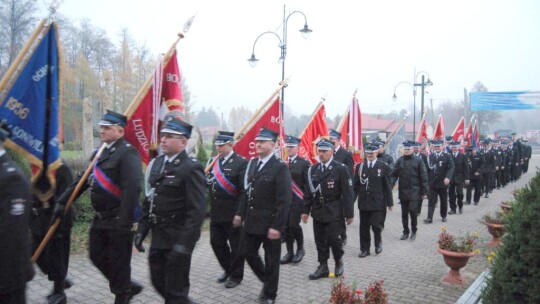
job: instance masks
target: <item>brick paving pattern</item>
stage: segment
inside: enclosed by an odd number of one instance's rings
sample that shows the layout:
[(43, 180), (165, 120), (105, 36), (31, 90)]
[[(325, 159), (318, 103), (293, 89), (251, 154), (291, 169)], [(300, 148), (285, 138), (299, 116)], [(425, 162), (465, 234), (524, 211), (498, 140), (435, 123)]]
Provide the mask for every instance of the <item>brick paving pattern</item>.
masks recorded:
[[(500, 210), (499, 202), (513, 199), (511, 191), (524, 186), (535, 173), (535, 169), (540, 161), (540, 156), (534, 154), (529, 167), (529, 171), (517, 182), (511, 183), (501, 190), (494, 190), (488, 199), (482, 198), (478, 205), (465, 205), (463, 214), (449, 215), (447, 224), (442, 222), (436, 209), (433, 224), (428, 225), (421, 223), (427, 212), (427, 199), (423, 203), (423, 211), (419, 218), (417, 238), (414, 242), (398, 240), (402, 233), (401, 212), (397, 197), (397, 191), (394, 191), (394, 212), (388, 212), (383, 238), (383, 252), (376, 256), (372, 245), (371, 256), (362, 259), (358, 258), (359, 250), (359, 233), (358, 210), (356, 206), (355, 222), (347, 228), (348, 242), (345, 248), (345, 280), (349, 285), (355, 281), (363, 290), (371, 281), (383, 279), (389, 296), (390, 303), (454, 303), (475, 279), (488, 265), (484, 255), (490, 251), (486, 244), (491, 238), (485, 226), (478, 221), (486, 212)], [(198, 303), (257, 303), (262, 285), (246, 263), (244, 280), (237, 288), (227, 289), (215, 280), (222, 272), (209, 244), (209, 232), (203, 232), (194, 252), (192, 261), (190, 297)], [(294, 265), (282, 265), (280, 271), (280, 282), (277, 303), (324, 303), (328, 300), (333, 280), (328, 278), (310, 282), (307, 275), (315, 270), (318, 264), (311, 222), (311, 217), (309, 223), (303, 224), (305, 239), (306, 255), (301, 263)], [(441, 255), (436, 252), (438, 235), (444, 223), (451, 234), (470, 231), (479, 231), (482, 254), (470, 259), (468, 265), (460, 271), (467, 281), (463, 286), (451, 286), (440, 282), (441, 278), (449, 271)], [(71, 256), (69, 276), (75, 284), (72, 288), (66, 291), (69, 303), (113, 303), (114, 299), (104, 278), (91, 263), (86, 255)], [(162, 299), (153, 289), (149, 277), (147, 253), (134, 253), (132, 263), (132, 278), (146, 286), (143, 292), (132, 299), (131, 303), (163, 303)], [(34, 279), (28, 284), (27, 295), (29, 303), (43, 303), (46, 295), (50, 293), (52, 285), (38, 269)], [(329, 268), (333, 271), (334, 261), (329, 259)], [(285, 252), (284, 243), (281, 252)]]

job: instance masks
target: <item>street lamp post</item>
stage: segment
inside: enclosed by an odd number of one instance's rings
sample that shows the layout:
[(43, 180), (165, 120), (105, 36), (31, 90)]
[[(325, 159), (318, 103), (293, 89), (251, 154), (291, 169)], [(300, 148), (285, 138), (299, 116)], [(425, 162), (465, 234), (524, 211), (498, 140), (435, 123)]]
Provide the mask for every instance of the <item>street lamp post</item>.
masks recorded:
[[(286, 15), (285, 5), (284, 4), (283, 19), (283, 32), (282, 36), (273, 31), (268, 31), (264, 32), (257, 37), (253, 44), (252, 53), (251, 57), (248, 60), (251, 66), (254, 67), (256, 66), (259, 60), (255, 56), (255, 46), (257, 42), (262, 36), (267, 34), (271, 34), (277, 37), (279, 41), (279, 46), (281, 50), (281, 54), (278, 62), (282, 64), (282, 75), (281, 80), (283, 81), (285, 78), (285, 63), (287, 48), (287, 24), (291, 16), (296, 13), (302, 14), (304, 18), (305, 23), (303, 28), (299, 30), (304, 38), (307, 39), (312, 31), (312, 30), (308, 28), (307, 19), (306, 15), (300, 11), (294, 11)], [(284, 102), (284, 92), (285, 86), (283, 86), (281, 90), (281, 99), (282, 105)]]
[[(423, 117), (424, 111), (424, 105), (425, 87), (429, 87), (433, 85), (431, 81), (428, 73), (424, 71), (420, 71), (417, 73), (415, 69), (414, 76), (414, 83), (412, 83), (405, 81), (400, 82), (395, 86), (394, 90), (393, 101), (397, 100), (396, 90), (399, 85), (405, 83), (409, 85), (413, 90), (413, 141), (417, 137), (415, 136), (416, 130), (416, 99), (417, 87), (421, 87), (421, 117)], [(419, 83), (417, 82), (419, 74), (421, 77), (421, 82)], [(427, 81), (425, 81), (425, 73), (428, 77)]]

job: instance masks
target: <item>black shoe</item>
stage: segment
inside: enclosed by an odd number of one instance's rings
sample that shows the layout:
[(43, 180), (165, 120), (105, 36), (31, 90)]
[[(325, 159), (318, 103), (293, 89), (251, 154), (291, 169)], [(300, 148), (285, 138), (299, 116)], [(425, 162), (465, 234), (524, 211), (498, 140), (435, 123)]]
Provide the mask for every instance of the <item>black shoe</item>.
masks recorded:
[(407, 233), (403, 233), (403, 234), (400, 238), (400, 240), (407, 240), (405, 239), (409, 238), (409, 234)]
[(217, 282), (221, 283), (226, 282), (229, 277), (229, 276), (225, 271), (224, 273), (220, 275), (217, 279)]
[(335, 261), (335, 272), (334, 272), (336, 277), (338, 277), (342, 275), (344, 271), (344, 266), (343, 259), (338, 259), (340, 260)]
[(225, 287), (228, 288), (232, 288), (236, 287), (241, 284), (240, 283), (229, 279), (225, 284)]
[(410, 240), (413, 241), (416, 239), (416, 233), (414, 232), (412, 232), (410, 236)]
[(47, 297), (47, 301), (44, 303), (49, 304), (66, 304), (67, 302), (66, 294), (63, 292), (56, 292), (52, 294), (48, 296)]
[(71, 288), (74, 284), (70, 279), (66, 278), (64, 280), (64, 289), (68, 289)]
[(382, 252), (382, 245), (378, 245), (380, 246), (375, 246), (375, 253), (378, 254)]
[(424, 222), (426, 224), (431, 224), (432, 223), (432, 219), (427, 218), (429, 219), (424, 219), (423, 223)]
[(443, 217), (442, 220), (442, 222), (447, 222), (447, 221), (446, 217)]
[(287, 264), (291, 262), (292, 262), (294, 255), (292, 253), (288, 252), (281, 258), (280, 263), (281, 264)]
[(309, 274), (309, 279), (312, 280), (316, 280), (321, 278), (325, 278), (329, 276), (329, 271), (327, 263), (326, 262), (320, 264), (315, 272), (311, 274)]
[(489, 198), (489, 196), (487, 192), (484, 197), (487, 198)]
[(461, 206), (459, 209), (459, 214), (462, 214), (463, 213), (463, 209)]
[(361, 251), (360, 255), (359, 253), (359, 258), (363, 258), (370, 255), (370, 252), (368, 251)]
[(293, 257), (292, 262), (293, 263), (297, 263), (301, 262), (305, 254), (305, 251), (302, 249), (298, 249), (295, 256)]
[(143, 288), (143, 286), (137, 283), (132, 281), (131, 283), (130, 298), (130, 299), (134, 296), (142, 292)]
[(347, 242), (347, 238), (343, 238), (341, 242), (341, 246), (344, 247), (346, 246)]
[(466, 204), (469, 205), (472, 203), (470, 201), (466, 201)]
[(478, 202), (474, 202), (474, 205), (478, 205)]
[(456, 211), (454, 210), (452, 210), (448, 212), (449, 215), (456, 214)]

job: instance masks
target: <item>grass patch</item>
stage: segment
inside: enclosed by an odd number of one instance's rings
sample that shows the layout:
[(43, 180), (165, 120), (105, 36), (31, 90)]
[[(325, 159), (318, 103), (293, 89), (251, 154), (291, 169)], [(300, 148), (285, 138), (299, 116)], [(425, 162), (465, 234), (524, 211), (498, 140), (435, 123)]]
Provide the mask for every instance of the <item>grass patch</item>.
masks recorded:
[(72, 230), (71, 237), (71, 254), (81, 254), (87, 252), (89, 244), (89, 235), (90, 227), (91, 223), (87, 222), (83, 222), (79, 221), (74, 223)]

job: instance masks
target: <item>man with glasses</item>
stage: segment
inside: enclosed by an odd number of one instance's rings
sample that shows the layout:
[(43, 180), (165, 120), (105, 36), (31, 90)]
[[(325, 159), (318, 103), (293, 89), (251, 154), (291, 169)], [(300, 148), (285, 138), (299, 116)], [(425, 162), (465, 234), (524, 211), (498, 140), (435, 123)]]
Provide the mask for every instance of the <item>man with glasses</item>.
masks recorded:
[(206, 180), (203, 169), (197, 160), (189, 157), (186, 152), (186, 146), (191, 134), (192, 126), (186, 122), (170, 117), (161, 130), (160, 147), (163, 154), (152, 161), (147, 168), (147, 182), (150, 188), (150, 196), (146, 197), (143, 206), (142, 214), (135, 240), (135, 245), (140, 251), (144, 251), (142, 243), (148, 231), (152, 229), (152, 238), (149, 255), (150, 275), (153, 285), (158, 293), (165, 299), (165, 303), (193, 303), (188, 297), (190, 285), (189, 279), (192, 253), (200, 235), (200, 229), (207, 211), (206, 194)]
[(434, 151), (428, 156), (428, 175), (429, 183), (428, 206), (428, 215), (424, 222), (426, 224), (431, 224), (433, 221), (433, 216), (438, 198), (440, 201), (440, 214), (443, 222), (447, 221), (446, 217), (448, 209), (448, 189), (454, 170), (454, 165), (450, 155), (442, 151), (443, 140), (433, 140), (432, 144)]

